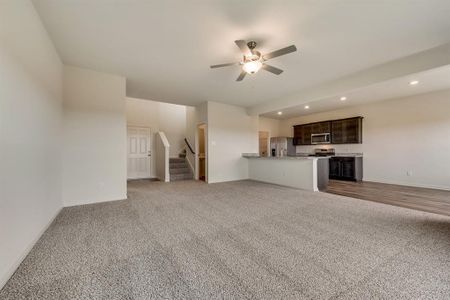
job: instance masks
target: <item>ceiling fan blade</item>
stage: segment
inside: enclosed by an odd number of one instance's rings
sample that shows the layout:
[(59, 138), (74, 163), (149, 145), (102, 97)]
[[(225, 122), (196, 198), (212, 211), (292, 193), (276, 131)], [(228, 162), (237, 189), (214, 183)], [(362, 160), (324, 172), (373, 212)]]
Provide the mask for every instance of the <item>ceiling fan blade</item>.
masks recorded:
[(243, 54), (247, 56), (252, 55), (250, 48), (248, 48), (247, 43), (246, 41), (242, 40), (236, 40), (235, 42), (238, 47), (239, 47)]
[(236, 80), (237, 81), (242, 81), (246, 75), (247, 73), (244, 71), (242, 71)]
[(210, 68), (217, 68), (230, 66), (234, 65), (238, 65), (240, 63), (224, 63), (226, 64), (211, 65)]
[(291, 46), (286, 47), (263, 55), (263, 59), (266, 60), (270, 59), (287, 54), (297, 51), (297, 49), (295, 45), (291, 45)]
[(265, 70), (277, 75), (279, 75), (284, 71), (280, 69), (272, 66), (270, 65), (264, 64), (263, 63), (262, 68)]

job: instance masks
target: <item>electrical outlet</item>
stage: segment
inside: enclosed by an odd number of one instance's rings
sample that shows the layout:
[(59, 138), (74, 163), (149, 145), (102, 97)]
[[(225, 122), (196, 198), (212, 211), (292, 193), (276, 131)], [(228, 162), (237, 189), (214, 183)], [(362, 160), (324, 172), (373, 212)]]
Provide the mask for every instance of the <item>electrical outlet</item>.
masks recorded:
[(409, 169), (406, 173), (407, 176), (412, 176), (412, 171), (410, 170)]

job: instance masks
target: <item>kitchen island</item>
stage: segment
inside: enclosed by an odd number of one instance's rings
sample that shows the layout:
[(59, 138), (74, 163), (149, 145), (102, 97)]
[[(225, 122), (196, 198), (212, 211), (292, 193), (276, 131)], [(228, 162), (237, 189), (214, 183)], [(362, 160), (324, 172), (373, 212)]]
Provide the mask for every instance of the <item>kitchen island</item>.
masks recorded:
[(248, 158), (249, 179), (296, 188), (314, 191), (324, 190), (328, 184), (329, 168), (328, 157), (289, 156), (279, 157), (261, 157), (256, 154), (243, 154), (243, 157)]

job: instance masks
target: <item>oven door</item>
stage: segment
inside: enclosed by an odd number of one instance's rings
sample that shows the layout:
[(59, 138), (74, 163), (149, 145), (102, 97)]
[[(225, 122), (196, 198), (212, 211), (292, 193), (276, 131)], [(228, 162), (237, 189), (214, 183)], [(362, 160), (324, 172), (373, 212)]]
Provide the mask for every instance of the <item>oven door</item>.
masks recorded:
[(328, 144), (331, 142), (330, 137), (330, 133), (324, 133), (322, 134), (311, 134), (311, 144)]

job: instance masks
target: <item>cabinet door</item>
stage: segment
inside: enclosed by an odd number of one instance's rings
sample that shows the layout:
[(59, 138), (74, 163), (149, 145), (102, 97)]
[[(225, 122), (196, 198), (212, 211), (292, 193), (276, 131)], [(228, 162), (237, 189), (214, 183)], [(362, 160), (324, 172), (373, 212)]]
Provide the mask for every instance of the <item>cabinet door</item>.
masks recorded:
[(357, 118), (346, 119), (333, 121), (331, 122), (332, 138), (332, 144), (347, 144), (362, 143), (362, 119), (359, 117)]
[(355, 159), (350, 157), (346, 157), (341, 159), (341, 177), (345, 179), (355, 180)]
[(303, 125), (302, 128), (302, 141), (301, 145), (311, 145), (311, 141), (312, 125), (308, 124), (310, 125)]
[(296, 145), (300, 145), (302, 144), (303, 132), (303, 126), (299, 125), (295, 125), (297, 126), (294, 126), (294, 133), (293, 144)]
[(320, 133), (330, 133), (331, 131), (331, 122), (327, 121), (325, 122), (321, 122), (320, 125)]
[(314, 134), (320, 134), (321, 132), (321, 123), (314, 123), (312, 124), (311, 125), (311, 133)]
[(311, 124), (312, 130), (311, 134), (317, 134), (330, 133), (331, 127), (331, 123), (328, 121), (323, 122), (315, 123)]
[(344, 133), (343, 138), (343, 142), (346, 143), (361, 143), (361, 137), (360, 133), (361, 127), (361, 119), (359, 118), (351, 118), (353, 119), (349, 119), (343, 120), (343, 131)]
[(329, 177), (332, 178), (336, 178), (340, 177), (341, 171), (341, 162), (339, 158), (330, 158), (329, 161)]
[(343, 120), (337, 120), (331, 122), (331, 142), (334, 144), (340, 144), (344, 143), (344, 127)]

